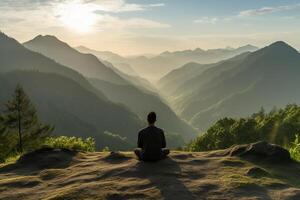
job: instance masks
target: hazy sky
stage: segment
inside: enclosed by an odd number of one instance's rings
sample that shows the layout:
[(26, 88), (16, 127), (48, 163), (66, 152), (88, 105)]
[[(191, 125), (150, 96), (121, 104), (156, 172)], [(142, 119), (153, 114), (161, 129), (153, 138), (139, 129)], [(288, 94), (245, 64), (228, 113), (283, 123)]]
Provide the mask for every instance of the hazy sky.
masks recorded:
[(300, 50), (300, 0), (0, 0), (0, 30), (22, 42), (31, 39), (39, 34), (47, 34), (54, 35), (74, 46), (82, 45), (99, 50), (110, 50), (123, 55), (149, 53), (157, 53), (167, 50), (179, 50), (198, 47), (206, 49), (230, 46), (235, 47), (247, 44), (262, 46), (266, 45), (277, 40), (284, 40)]

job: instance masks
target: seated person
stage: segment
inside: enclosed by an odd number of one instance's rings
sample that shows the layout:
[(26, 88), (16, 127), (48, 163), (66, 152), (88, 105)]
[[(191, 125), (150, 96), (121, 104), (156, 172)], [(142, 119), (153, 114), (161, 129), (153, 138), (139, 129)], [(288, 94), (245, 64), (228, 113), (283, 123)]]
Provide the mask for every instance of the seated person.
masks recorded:
[(155, 112), (151, 112), (150, 114), (149, 112), (147, 119), (148, 123), (148, 127), (145, 128), (139, 131), (138, 136), (138, 148), (134, 151), (139, 160), (148, 161), (156, 161), (165, 158), (170, 153), (169, 149), (166, 149), (166, 142), (164, 132), (162, 129), (158, 128), (155, 126), (156, 118), (156, 114)]

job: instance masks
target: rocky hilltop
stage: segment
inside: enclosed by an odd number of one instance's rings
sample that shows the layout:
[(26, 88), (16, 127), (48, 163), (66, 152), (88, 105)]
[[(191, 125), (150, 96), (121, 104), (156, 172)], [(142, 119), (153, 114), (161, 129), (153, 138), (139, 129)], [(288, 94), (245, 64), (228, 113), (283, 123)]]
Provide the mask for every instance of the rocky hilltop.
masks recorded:
[(211, 199), (278, 199), (283, 200), (300, 199), (300, 164), (291, 160), (289, 153), (281, 147), (262, 142), (252, 144), (235, 146), (229, 149), (209, 152), (171, 152), (170, 158), (154, 163), (139, 162), (132, 153), (124, 152), (119, 153), (99, 152), (91, 153), (77, 152), (64, 149), (57, 149), (45, 148), (23, 155), (16, 163), (0, 167), (0, 199), (52, 199), (106, 199), (110, 200), (127, 199), (177, 199), (182, 200)]

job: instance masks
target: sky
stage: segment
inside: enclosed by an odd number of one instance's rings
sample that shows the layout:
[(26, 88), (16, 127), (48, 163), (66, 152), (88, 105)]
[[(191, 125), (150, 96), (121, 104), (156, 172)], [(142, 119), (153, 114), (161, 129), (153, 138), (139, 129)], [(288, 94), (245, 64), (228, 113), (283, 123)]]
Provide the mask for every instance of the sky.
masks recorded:
[(165, 51), (170, 51), (199, 48), (206, 49), (230, 47), (237, 47), (250, 44), (262, 47), (279, 40), (283, 40), (299, 50), (300, 48), (300, 0), (0, 0), (0, 30), (6, 34), (22, 42), (29, 40), (40, 34), (45, 35), (54, 35), (73, 46), (82, 45), (94, 49), (104, 51), (112, 51), (122, 55), (155, 54)]

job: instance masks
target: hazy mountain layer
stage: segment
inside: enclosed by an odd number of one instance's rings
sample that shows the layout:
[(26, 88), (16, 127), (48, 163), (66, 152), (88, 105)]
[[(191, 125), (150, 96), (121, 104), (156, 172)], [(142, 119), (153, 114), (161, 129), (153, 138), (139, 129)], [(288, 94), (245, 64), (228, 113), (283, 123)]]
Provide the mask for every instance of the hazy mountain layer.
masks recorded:
[(289, 103), (300, 102), (300, 95), (296, 93), (297, 87), (300, 83), (299, 74), (300, 76), (300, 54), (294, 49), (283, 42), (277, 42), (258, 51), (248, 54), (244, 54), (233, 59), (219, 63), (180, 85), (173, 94), (175, 97), (174, 103), (181, 116), (199, 128), (204, 129), (208, 127), (214, 121), (222, 117), (229, 116), (238, 117), (247, 115), (257, 110), (262, 106), (269, 110), (274, 106), (283, 106)]
[[(157, 94), (149, 91), (146, 87), (151, 87), (151, 84), (136, 77), (126, 74), (115, 68), (109, 63), (105, 62), (106, 64), (105, 68), (111, 70), (110, 72), (111, 76), (106, 76), (104, 81), (101, 75), (98, 79), (98, 68), (90, 68), (90, 73), (94, 74), (94, 80), (98, 81), (92, 81), (94, 87), (103, 92), (113, 102), (122, 104), (126, 106), (140, 117), (144, 119), (148, 112), (155, 111), (159, 114), (162, 127), (169, 132), (182, 135), (186, 139), (191, 139), (194, 135), (194, 130), (176, 116), (174, 112), (162, 101)], [(68, 60), (75, 61), (79, 59), (84, 59), (85, 62), (77, 62), (76, 65), (79, 70), (89, 67), (88, 63), (92, 63), (97, 57), (92, 57), (86, 58), (86, 54), (79, 53), (66, 44), (52, 36), (40, 36), (25, 44), (27, 47), (30, 43), (30, 48), (37, 49), (45, 54), (50, 53), (50, 57), (66, 65), (71, 67), (74, 63)], [(55, 47), (60, 47), (60, 54), (54, 53)], [(120, 82), (116, 81), (114, 77), (119, 77), (123, 80), (121, 85)]]
[(25, 43), (24, 42), (24, 46), (33, 51), (39, 52), (46, 56), (51, 58), (62, 64), (67, 66), (77, 71), (87, 77), (91, 77), (98, 78), (102, 80), (110, 81), (119, 84), (126, 84), (126, 81), (122, 77), (117, 74), (110, 68), (106, 66), (95, 56), (91, 54), (84, 54), (72, 48), (67, 44), (57, 39), (56, 37), (47, 35), (43, 36), (40, 35), (35, 38)]
[(7, 72), (15, 70), (35, 70), (33, 71), (56, 73), (65, 76), (74, 80), (87, 90), (91, 91), (101, 98), (106, 99), (106, 98), (100, 91), (93, 88), (90, 84), (80, 73), (62, 65), (49, 58), (42, 55), (38, 53), (30, 51), (23, 46), (14, 39), (9, 37), (4, 34), (0, 32), (0, 73)]
[[(71, 135), (83, 136), (100, 133), (102, 134), (105, 130), (128, 138), (131, 144), (135, 144), (137, 130), (142, 127), (142, 123), (136, 115), (123, 106), (111, 102), (100, 92), (96, 89), (81, 75), (77, 72), (58, 63), (38, 53), (33, 52), (27, 49), (13, 39), (1, 33), (0, 38), (0, 73), (11, 72), (17, 70), (22, 70), (15, 73), (4, 74), (3, 77), (9, 80), (2, 84), (1, 96), (4, 100), (11, 94), (16, 84), (19, 83), (24, 86), (26, 91), (38, 103), (39, 111), (42, 114), (44, 119), (57, 126), (57, 133), (62, 135), (66, 134)], [(101, 145), (110, 145), (101, 139), (96, 141)]]
[(122, 57), (118, 55), (114, 54), (110, 52), (99, 52), (85, 48), (79, 48), (85, 52), (94, 53), (100, 58), (108, 61), (114, 64), (117, 63), (126, 63), (130, 65), (137, 73), (143, 77), (147, 78), (152, 81), (156, 81), (171, 71), (178, 68), (187, 63), (192, 62), (197, 62), (203, 64), (213, 63), (236, 56), (237, 55), (245, 52), (258, 50), (255, 46), (248, 45), (235, 49), (233, 48), (204, 50), (200, 49), (169, 52), (164, 52), (158, 55), (150, 57), (144, 56), (126, 57)]
[(174, 134), (178, 134), (184, 137), (187, 141), (195, 136), (195, 131), (185, 122), (178, 118), (178, 117), (157, 95), (153, 94), (148, 91), (144, 91), (134, 86), (130, 85), (120, 85), (107, 82), (96, 79), (90, 79), (90, 81), (94, 87), (102, 91), (111, 101), (124, 104), (125, 105), (142, 118), (143, 118), (151, 111), (155, 111), (158, 115), (158, 125), (165, 129), (167, 133)]
[(107, 61), (103, 61), (104, 64), (108, 67), (109, 67), (114, 70), (114, 72), (121, 76), (124, 79), (128, 82), (126, 85), (133, 85), (143, 90), (148, 90), (153, 92), (157, 92), (157, 89), (146, 79), (136, 75), (131, 75), (123, 72), (117, 68), (111, 63)]
[(104, 61), (113, 62), (113, 65), (119, 70), (126, 74), (131, 75), (137, 76), (138, 75), (133, 69), (130, 65), (125, 62), (127, 60), (121, 56), (112, 52), (108, 51), (101, 51), (93, 50), (83, 46), (76, 47), (76, 49), (83, 53), (89, 53), (94, 55), (98, 57), (102, 62)]
[(169, 97), (169, 99), (173, 99), (175, 102), (179, 102), (183, 99), (188, 95), (194, 91), (193, 89), (199, 87), (199, 84), (203, 84), (219, 75), (220, 73), (238, 65), (246, 56), (250, 54), (250, 52), (246, 52), (234, 57), (227, 60), (221, 61), (217, 63), (207, 64), (189, 63), (177, 69), (172, 71), (165, 76), (158, 82), (158, 86), (161, 91)]
[[(135, 132), (141, 127), (141, 123), (137, 117), (121, 107), (100, 99), (93, 93), (86, 90), (77, 83), (63, 76), (52, 74), (47, 74), (38, 72), (22, 71), (16, 71), (0, 75), (0, 79), (7, 84), (1, 84), (1, 104), (8, 100), (12, 94), (17, 84), (21, 84), (25, 91), (33, 102), (37, 109), (40, 117), (45, 122), (55, 125), (55, 134), (60, 135), (87, 137), (91, 136), (95, 138), (99, 149), (108, 146), (114, 149), (127, 149), (134, 143), (133, 139), (136, 137)], [(119, 138), (110, 136), (103, 133), (107, 131), (132, 139), (127, 141)]]

